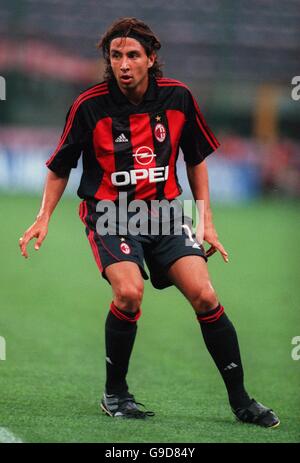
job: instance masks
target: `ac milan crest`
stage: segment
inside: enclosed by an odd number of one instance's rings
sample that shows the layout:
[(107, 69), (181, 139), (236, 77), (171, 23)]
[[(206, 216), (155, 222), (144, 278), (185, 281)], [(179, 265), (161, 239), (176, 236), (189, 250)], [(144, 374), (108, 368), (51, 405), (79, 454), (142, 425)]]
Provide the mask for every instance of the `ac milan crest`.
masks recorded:
[(166, 136), (166, 130), (163, 124), (159, 123), (158, 123), (155, 125), (154, 132), (156, 138), (159, 142), (163, 142), (165, 140)]
[(120, 245), (120, 247), (121, 251), (125, 254), (129, 254), (131, 253), (131, 249), (129, 245), (127, 243), (123, 242)]

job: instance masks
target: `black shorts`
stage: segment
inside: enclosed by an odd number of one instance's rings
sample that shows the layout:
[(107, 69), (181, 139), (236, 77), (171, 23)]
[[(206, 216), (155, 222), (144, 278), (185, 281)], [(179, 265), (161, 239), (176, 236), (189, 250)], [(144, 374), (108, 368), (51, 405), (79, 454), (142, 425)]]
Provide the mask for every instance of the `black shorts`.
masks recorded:
[(97, 202), (94, 200), (83, 200), (79, 206), (79, 215), (86, 228), (86, 233), (92, 249), (93, 254), (99, 269), (103, 277), (107, 279), (105, 272), (106, 267), (116, 262), (128, 261), (136, 263), (139, 267), (142, 275), (144, 279), (149, 279), (144, 266), (144, 260), (149, 270), (151, 282), (154, 287), (158, 289), (163, 289), (173, 285), (167, 275), (168, 267), (178, 259), (184, 256), (191, 255), (199, 256), (207, 260), (203, 246), (198, 243), (191, 229), (192, 221), (189, 217), (183, 217), (184, 226), (181, 226), (181, 234), (175, 234), (173, 224), (170, 224), (170, 234), (140, 235), (133, 235), (128, 232), (123, 234), (122, 230), (116, 234), (99, 234), (97, 231), (97, 221), (101, 215), (96, 209)]

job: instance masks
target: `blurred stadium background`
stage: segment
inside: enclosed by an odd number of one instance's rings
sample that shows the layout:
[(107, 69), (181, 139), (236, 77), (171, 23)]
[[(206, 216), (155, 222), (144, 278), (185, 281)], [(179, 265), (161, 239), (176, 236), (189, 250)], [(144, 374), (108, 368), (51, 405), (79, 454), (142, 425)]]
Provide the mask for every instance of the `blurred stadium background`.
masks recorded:
[[(2, 426), (8, 427), (30, 441), (161, 442), (296, 442), (300, 437), (295, 413), (299, 408), (299, 365), (291, 360), (291, 338), (299, 334), (299, 268), (300, 132), (299, 128), (300, 102), (291, 98), (292, 78), (300, 74), (300, 0), (258, 0), (198, 0), (142, 3), (136, 0), (85, 1), (73, 0), (0, 0), (0, 75), (6, 79), (6, 101), (0, 101), (0, 149), (1, 303), (0, 334), (7, 339), (7, 361), (0, 363), (0, 443)], [(16, 241), (33, 219), (38, 209), (46, 171), (44, 163), (56, 146), (69, 107), (78, 93), (102, 79), (103, 63), (96, 48), (97, 41), (113, 20), (123, 16), (136, 16), (149, 24), (162, 40), (161, 60), (165, 63), (163, 75), (185, 81), (196, 96), (203, 114), (221, 142), (221, 148), (208, 161), (213, 205), (219, 234), (233, 256), (233, 265), (227, 269), (216, 257), (210, 264), (215, 284), (237, 323), (249, 374), (253, 390), (280, 413), (283, 421), (281, 430), (275, 434), (234, 426), (218, 378), (203, 348), (200, 359), (205, 373), (200, 396), (195, 399), (192, 373), (181, 358), (198, 348), (198, 328), (180, 307), (184, 302), (174, 288), (159, 294), (148, 285), (144, 305), (144, 334), (134, 358), (132, 382), (146, 402), (162, 411), (162, 423), (142, 430), (133, 424), (122, 428), (103, 421), (99, 432), (99, 417), (93, 406), (104, 371), (95, 372), (103, 351), (102, 329), (106, 310), (101, 311), (101, 325), (96, 323), (100, 309), (91, 301), (100, 300), (99, 305), (107, 307), (110, 300), (110, 289), (100, 281), (74, 210), (78, 202), (74, 197), (80, 179), (80, 168), (72, 173), (67, 192), (54, 217), (49, 237), (39, 254), (27, 262), (20, 260)], [(184, 387), (185, 403), (196, 404), (202, 415), (202, 425), (194, 406), (188, 411), (177, 401)], [(160, 317), (162, 330), (155, 334), (156, 346), (152, 345), (152, 316)], [(168, 314), (158, 308), (163, 304), (173, 307), (174, 323), (169, 331)], [(187, 188), (183, 162), (179, 159), (179, 174), (183, 188)], [(194, 357), (189, 365), (196, 371), (199, 359)], [(82, 302), (93, 308), (83, 316)], [(169, 368), (173, 375), (170, 383), (163, 372)], [(210, 409), (211, 391), (214, 391), (214, 404)], [(195, 331), (195, 341), (190, 340), (191, 329)], [(161, 340), (167, 353), (162, 355)]]
[[(154, 0), (149, 4), (133, 1), (57, 0), (4, 1), (0, 3), (0, 73), (7, 81), (7, 102), (1, 102), (0, 123), (0, 189), (10, 191), (40, 191), (45, 173), (43, 161), (55, 146), (62, 127), (67, 109), (79, 92), (102, 79), (103, 64), (95, 45), (107, 27), (117, 16), (134, 15), (147, 20), (157, 33), (163, 44), (161, 58), (165, 65), (165, 75), (179, 79), (188, 84), (198, 98), (200, 107), (223, 143), (218, 154), (210, 160), (211, 178), (218, 177), (218, 182), (212, 182), (212, 193), (215, 200), (236, 201), (253, 198), (263, 194), (271, 194), (300, 197), (300, 154), (299, 103), (291, 98), (291, 78), (299, 74), (300, 38), (300, 0), (289, 0), (283, 4), (280, 0), (245, 1), (231, 0), (224, 2), (217, 0), (207, 2), (196, 0), (185, 2), (177, 0), (169, 3)], [(72, 182), (73, 187), (78, 184), (79, 170)]]

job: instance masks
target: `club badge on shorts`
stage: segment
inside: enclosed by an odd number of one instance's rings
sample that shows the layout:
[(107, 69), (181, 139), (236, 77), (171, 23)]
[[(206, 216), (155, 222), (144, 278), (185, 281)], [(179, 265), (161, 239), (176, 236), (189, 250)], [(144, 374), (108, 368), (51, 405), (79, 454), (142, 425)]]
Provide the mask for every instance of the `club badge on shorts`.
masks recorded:
[(120, 244), (120, 248), (123, 253), (127, 255), (131, 253), (131, 249), (129, 245), (127, 243), (123, 242)]

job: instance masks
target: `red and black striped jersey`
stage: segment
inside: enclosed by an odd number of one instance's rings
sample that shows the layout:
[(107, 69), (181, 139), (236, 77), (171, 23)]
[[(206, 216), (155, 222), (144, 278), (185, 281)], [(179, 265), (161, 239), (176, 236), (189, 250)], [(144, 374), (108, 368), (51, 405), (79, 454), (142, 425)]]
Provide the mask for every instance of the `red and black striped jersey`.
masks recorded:
[(85, 199), (89, 198), (117, 200), (119, 192), (127, 192), (129, 200), (136, 199), (173, 199), (182, 193), (176, 174), (176, 163), (180, 147), (183, 151), (185, 162), (190, 165), (198, 164), (218, 147), (219, 143), (207, 125), (196, 102), (187, 86), (179, 81), (167, 78), (156, 78), (150, 77), (148, 88), (140, 105), (132, 104), (120, 90), (115, 79), (95, 85), (81, 94), (75, 101), (68, 112), (64, 129), (58, 145), (51, 157), (47, 160), (46, 166), (63, 178), (68, 175), (71, 169), (77, 167), (78, 160), (82, 153), (83, 171), (78, 192), (79, 197)]

